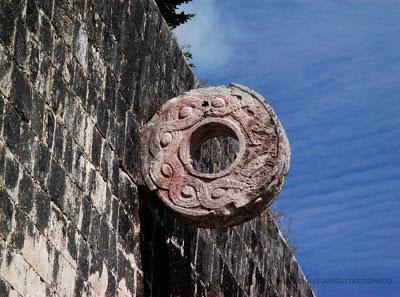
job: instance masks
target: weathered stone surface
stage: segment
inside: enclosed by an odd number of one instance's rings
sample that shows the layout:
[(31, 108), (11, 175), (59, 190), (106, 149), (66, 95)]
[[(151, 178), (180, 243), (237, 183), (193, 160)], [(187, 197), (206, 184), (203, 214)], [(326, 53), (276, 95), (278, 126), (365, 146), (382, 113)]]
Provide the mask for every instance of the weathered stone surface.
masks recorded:
[[(217, 292), (218, 296), (262, 296), (267, 295), (310, 296), (301, 272), (273, 222), (263, 225), (254, 220), (239, 227), (212, 231), (187, 226), (158, 204), (158, 200), (141, 185), (139, 154), (139, 128), (168, 100), (196, 87), (194, 77), (154, 2), (150, 0), (112, 1), (57, 1), (51, 0), (29, 1), (0, 1), (0, 296), (34, 296), (69, 296), (170, 296), (200, 296)], [(224, 143), (204, 150), (203, 154), (218, 151), (222, 159), (227, 150)]]
[[(193, 90), (165, 103), (148, 124), (142, 128), (142, 142), (141, 163), (144, 180), (151, 190), (157, 190), (158, 195), (167, 206), (178, 213), (187, 221), (202, 227), (220, 227), (239, 224), (257, 216), (273, 201), (281, 189), (284, 179), (288, 172), (290, 155), (289, 146), (285, 133), (272, 109), (261, 96), (250, 90), (238, 85), (232, 84), (227, 87), (215, 87)], [(235, 161), (222, 171), (216, 172), (203, 172), (196, 169), (193, 163), (193, 155), (203, 143), (212, 137), (232, 137), (240, 143)]]

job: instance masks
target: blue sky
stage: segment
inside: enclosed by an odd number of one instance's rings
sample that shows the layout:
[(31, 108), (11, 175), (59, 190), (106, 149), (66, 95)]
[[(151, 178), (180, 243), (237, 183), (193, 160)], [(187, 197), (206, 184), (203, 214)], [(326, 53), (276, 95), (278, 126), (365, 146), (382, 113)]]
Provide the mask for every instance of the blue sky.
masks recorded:
[(195, 0), (184, 8), (197, 14), (194, 20), (174, 30), (180, 44), (192, 44), (196, 76), (207, 81), (207, 85), (218, 85), (235, 82), (248, 86), (266, 97), (280, 119), (288, 135), (292, 152), (291, 172), (281, 194), (274, 204), (274, 208), (285, 213), (298, 248), (296, 256), (305, 274), (311, 279), (365, 278), (390, 280), (391, 284), (313, 284), (314, 291), (320, 296), (400, 297), (400, 1), (368, 0), (350, 1), (316, 0), (289, 1)]

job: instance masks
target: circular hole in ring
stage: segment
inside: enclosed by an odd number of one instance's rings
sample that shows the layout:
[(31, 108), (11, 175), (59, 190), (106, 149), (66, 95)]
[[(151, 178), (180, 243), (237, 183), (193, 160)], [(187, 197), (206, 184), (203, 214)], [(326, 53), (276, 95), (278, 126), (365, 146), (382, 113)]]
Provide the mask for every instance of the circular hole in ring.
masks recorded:
[(209, 174), (221, 172), (230, 166), (235, 160), (240, 148), (240, 144), (237, 136), (233, 130), (227, 126), (219, 123), (209, 123), (200, 127), (191, 134), (190, 141), (190, 162), (192, 167), (196, 170), (203, 173), (209, 173)]

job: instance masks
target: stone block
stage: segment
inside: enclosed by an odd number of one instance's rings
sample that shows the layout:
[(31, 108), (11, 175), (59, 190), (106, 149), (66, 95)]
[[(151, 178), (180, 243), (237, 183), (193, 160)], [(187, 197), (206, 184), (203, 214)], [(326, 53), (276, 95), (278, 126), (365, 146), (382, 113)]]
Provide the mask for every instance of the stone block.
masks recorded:
[(79, 226), (80, 216), (80, 212), (82, 201), (83, 192), (68, 178), (66, 178), (65, 183), (65, 190), (63, 198), (63, 205), (61, 209), (62, 209), (64, 213), (72, 222), (75, 226)]
[(28, 28), (30, 32), (35, 34), (38, 30), (39, 24), (39, 9), (38, 5), (36, 1), (27, 1), (26, 8), (26, 16), (25, 21)]
[(62, 73), (58, 71), (55, 74), (51, 92), (50, 101), (50, 105), (55, 114), (61, 115), (61, 119), (65, 108), (66, 96), (68, 96), (69, 91), (63, 79)]
[(76, 20), (74, 26), (73, 49), (73, 51), (74, 55), (85, 72), (87, 72), (89, 43), (87, 29), (86, 24)]
[(12, 202), (9, 198), (7, 194), (4, 190), (0, 188), (0, 210), (1, 214), (0, 219), (0, 232), (1, 238), (6, 239), (7, 239), (12, 227), (12, 221), (14, 210), (14, 206)]
[(2, 3), (2, 7), (0, 11), (0, 22), (2, 25), (0, 29), (0, 43), (4, 45), (5, 47), (12, 48), (12, 44), (14, 40), (15, 30), (15, 26), (18, 15), (22, 10), (22, 8), (19, 1), (12, 1), (8, 2)]
[(28, 121), (29, 119), (32, 107), (32, 90), (27, 78), (24, 75), (18, 68), (14, 68), (12, 78), (13, 82), (11, 90), (10, 101), (14, 106), (20, 114), (24, 121)]
[(21, 180), (19, 181), (18, 198), (18, 203), (21, 210), (27, 214), (29, 214), (32, 210), (33, 206), (33, 202), (34, 186), (33, 181), (30, 175), (29, 175), (25, 172), (23, 172)]
[(86, 105), (87, 97), (87, 78), (84, 69), (81, 65), (77, 64), (75, 64), (73, 80), (73, 89), (75, 93), (80, 99), (82, 101), (83, 105)]
[(35, 83), (35, 88), (41, 96), (45, 98), (47, 104), (48, 103), (49, 103), (50, 98), (51, 90), (54, 74), (54, 69), (52, 65), (52, 62), (49, 56), (44, 52), (40, 51), (39, 56), (39, 68)]
[(32, 98), (32, 105), (30, 117), (30, 124), (31, 128), (35, 134), (41, 137), (43, 132), (44, 109), (44, 103), (42, 99), (38, 93), (34, 92), (33, 91)]
[(83, 237), (87, 240), (89, 239), (90, 224), (91, 222), (92, 208), (91, 203), (89, 198), (83, 195), (82, 200), (80, 212), (80, 223), (78, 226)]
[(96, 127), (93, 130), (93, 137), (91, 154), (92, 158), (92, 162), (95, 167), (99, 168), (100, 164), (100, 160), (102, 148), (102, 140), (103, 140), (102, 136)]
[(39, 40), (40, 46), (41, 44), (41, 49), (49, 58), (52, 57), (54, 41), (54, 33), (52, 25), (49, 19), (48, 15), (45, 15), (42, 13), (39, 14), (40, 20)]
[(35, 220), (35, 223), (38, 229), (43, 233), (44, 233), (44, 231), (47, 227), (49, 223), (51, 214), (51, 201), (49, 196), (45, 192), (38, 188), (36, 188), (34, 195)]
[(20, 66), (24, 67), (27, 62), (28, 62), (29, 58), (29, 54), (31, 46), (31, 44), (30, 40), (28, 36), (28, 31), (26, 25), (20, 21), (19, 20), (16, 24), (16, 28), (15, 45), (14, 54), (16, 58), (16, 61)]
[(54, 160), (52, 160), (50, 169), (50, 173), (49, 177), (47, 181), (47, 186), (49, 193), (50, 196), (53, 202), (62, 210), (63, 210), (64, 206), (64, 197), (66, 186), (66, 177), (65, 172), (61, 166)]
[(45, 186), (47, 183), (47, 179), (49, 175), (50, 170), (51, 156), (49, 149), (44, 145), (41, 143), (36, 143), (34, 147), (34, 156), (33, 169), (34, 167), (33, 174), (34, 178), (38, 181), (39, 181), (42, 186)]
[(15, 159), (15, 157), (11, 154), (9, 150), (6, 150), (5, 155), (5, 166), (4, 181), (5, 187), (6, 189), (13, 201), (17, 200), (18, 193), (18, 189), (17, 184), (18, 186), (19, 176), (22, 175), (22, 174), (19, 162)]

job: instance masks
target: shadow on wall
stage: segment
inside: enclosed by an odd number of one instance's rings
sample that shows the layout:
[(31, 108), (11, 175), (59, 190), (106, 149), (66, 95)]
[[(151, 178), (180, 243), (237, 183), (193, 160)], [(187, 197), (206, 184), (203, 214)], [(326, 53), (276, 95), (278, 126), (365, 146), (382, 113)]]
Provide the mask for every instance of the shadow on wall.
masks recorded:
[(138, 188), (140, 210), (139, 213), (141, 230), (140, 231), (140, 250), (143, 273), (145, 296), (159, 297), (171, 295), (171, 287), (169, 273), (169, 268), (168, 251), (166, 243), (166, 237), (164, 225), (164, 212), (155, 193), (151, 192), (144, 186)]
[[(175, 297), (190, 297), (194, 296), (209, 297), (226, 297), (232, 295), (224, 295), (223, 291), (219, 282), (215, 282), (206, 288), (196, 275), (200, 272), (194, 272), (198, 267), (192, 267), (196, 261), (196, 247), (199, 228), (194, 227), (186, 224), (177, 219), (174, 214), (163, 206), (154, 192), (150, 192), (146, 187), (139, 187), (138, 191), (140, 199), (140, 223), (141, 227), (140, 236), (140, 249), (144, 283), (144, 288), (145, 296), (158, 297), (172, 296)], [(208, 253), (210, 257), (207, 261), (201, 261), (197, 264), (206, 267), (211, 267), (212, 263), (212, 248), (209, 244), (202, 247), (209, 250)], [(227, 281), (232, 282), (233, 279), (227, 277)], [(227, 285), (228, 289), (232, 285)]]

